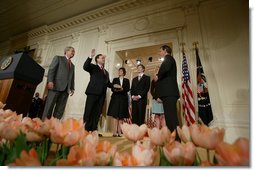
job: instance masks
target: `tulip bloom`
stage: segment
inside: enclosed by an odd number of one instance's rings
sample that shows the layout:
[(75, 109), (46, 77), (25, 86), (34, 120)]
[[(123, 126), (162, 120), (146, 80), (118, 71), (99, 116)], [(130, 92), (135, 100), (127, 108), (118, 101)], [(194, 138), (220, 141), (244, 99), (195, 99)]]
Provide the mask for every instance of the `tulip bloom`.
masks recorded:
[(139, 126), (135, 124), (131, 124), (123, 123), (122, 125), (121, 123), (121, 128), (124, 135), (127, 139), (135, 142), (139, 140), (143, 139), (147, 131), (147, 126), (144, 124), (140, 126)]
[(195, 160), (196, 153), (196, 149), (193, 143), (191, 142), (187, 142), (186, 144), (182, 144), (177, 141), (174, 141), (176, 142), (166, 144), (163, 148), (163, 151), (165, 156), (170, 163), (174, 165), (185, 165), (189, 166), (192, 165)]
[(86, 142), (81, 145), (82, 146), (75, 145), (70, 148), (70, 151), (67, 157), (67, 159), (62, 159), (57, 161), (56, 165), (59, 166), (93, 166), (95, 165), (96, 149), (94, 145), (88, 142)]
[(137, 161), (137, 165), (140, 166), (149, 166), (153, 164), (155, 158), (155, 154), (153, 153), (155, 153), (152, 147), (154, 147), (150, 144), (152, 143), (147, 142), (149, 143), (144, 143), (144, 145), (139, 142), (141, 141), (138, 141), (132, 148), (132, 155), (135, 159)]
[(98, 131), (89, 132), (89, 133), (86, 131), (85, 130), (80, 140), (80, 142), (81, 144), (85, 142), (89, 142), (95, 146), (99, 143), (99, 140)]
[(62, 122), (59, 120), (53, 120), (52, 125), (52, 127), (50, 131), (50, 137), (53, 143), (63, 144), (66, 146), (71, 146), (76, 144), (80, 139), (83, 134), (84, 129), (83, 124), (83, 123), (80, 119), (79, 121), (72, 118), (70, 118)]
[(209, 128), (205, 125), (201, 125), (193, 124), (191, 127), (191, 135), (193, 143), (201, 147), (208, 149), (215, 149), (216, 145), (221, 142), (222, 142), (224, 137), (225, 131), (223, 128)]
[(116, 152), (116, 153), (113, 160), (113, 166), (137, 166), (137, 162), (135, 158), (130, 154), (126, 152), (122, 153), (120, 153)]
[(108, 165), (110, 160), (110, 157), (114, 157), (116, 151), (116, 147), (115, 145), (111, 145), (111, 143), (107, 141), (104, 141), (97, 144), (96, 149), (96, 165), (103, 166)]
[(49, 135), (49, 129), (51, 128), (44, 123), (38, 118), (30, 119), (32, 118), (26, 117), (22, 119), (22, 131), (26, 136), (27, 140), (31, 142), (42, 141), (45, 137), (45, 135)]
[(20, 131), (21, 125), (22, 125), (20, 121), (12, 121), (10, 122), (1, 122), (0, 125), (0, 137), (4, 138), (4, 139), (12, 141), (15, 140), (18, 135)]
[(215, 150), (215, 156), (219, 164), (219, 165), (230, 166), (248, 166), (249, 164), (249, 158), (250, 154), (249, 147), (249, 140), (248, 140), (245, 138), (238, 138), (233, 144), (229, 144), (225, 142), (222, 142), (218, 144)]
[(168, 142), (172, 142), (174, 141), (176, 136), (176, 132), (174, 131), (171, 135), (171, 132), (166, 126), (161, 129), (159, 129), (155, 127), (152, 129), (148, 129), (148, 134), (153, 144), (157, 145), (162, 146)]
[(186, 143), (187, 142), (191, 141), (191, 137), (190, 128), (188, 126), (184, 125), (183, 125), (181, 129), (178, 125), (177, 127), (177, 131), (179, 136), (182, 141)]
[(10, 164), (12, 166), (41, 166), (41, 164), (38, 158), (37, 152), (36, 152), (34, 148), (33, 148), (28, 152), (24, 150), (21, 152), (20, 157), (15, 160), (15, 162)]

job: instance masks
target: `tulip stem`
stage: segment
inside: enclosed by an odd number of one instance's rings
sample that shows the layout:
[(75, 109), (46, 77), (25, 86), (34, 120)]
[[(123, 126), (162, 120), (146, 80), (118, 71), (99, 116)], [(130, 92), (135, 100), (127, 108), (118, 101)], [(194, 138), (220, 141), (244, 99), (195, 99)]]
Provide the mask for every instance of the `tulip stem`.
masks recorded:
[(211, 150), (207, 149), (207, 160), (210, 162), (208, 163), (212, 162), (210, 160), (210, 151)]

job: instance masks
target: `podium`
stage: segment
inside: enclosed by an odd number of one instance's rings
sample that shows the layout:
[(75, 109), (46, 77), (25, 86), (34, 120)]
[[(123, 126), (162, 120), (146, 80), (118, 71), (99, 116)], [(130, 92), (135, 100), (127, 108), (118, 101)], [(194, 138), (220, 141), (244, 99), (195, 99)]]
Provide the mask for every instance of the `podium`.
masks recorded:
[(19, 53), (3, 58), (0, 62), (0, 101), (6, 104), (5, 109), (10, 109), (17, 112), (17, 114), (23, 114), (23, 116), (26, 116), (29, 110), (32, 101), (33, 95), (38, 84), (42, 81), (45, 70), (31, 58), (28, 54), (24, 53)]

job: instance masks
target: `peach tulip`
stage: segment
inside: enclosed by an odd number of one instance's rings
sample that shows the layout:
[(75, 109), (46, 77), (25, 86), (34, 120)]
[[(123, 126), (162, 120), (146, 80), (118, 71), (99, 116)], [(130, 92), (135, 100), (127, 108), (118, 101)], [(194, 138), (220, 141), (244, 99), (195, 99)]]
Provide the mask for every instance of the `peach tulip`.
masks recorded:
[(218, 144), (215, 150), (215, 156), (219, 164), (219, 165), (230, 166), (248, 166), (249, 164), (250, 151), (249, 148), (249, 140), (245, 138), (238, 138), (233, 144), (229, 144), (225, 142), (222, 142)]
[(32, 119), (32, 120), (34, 124), (33, 130), (38, 133), (42, 135), (50, 136), (48, 135), (50, 135), (50, 124), (49, 126), (46, 122), (42, 122), (42, 120), (38, 118), (36, 118)]
[(139, 140), (143, 139), (147, 131), (147, 126), (144, 124), (140, 126), (139, 126), (135, 124), (131, 124), (123, 123), (122, 125), (121, 123), (121, 128), (124, 135), (127, 139), (135, 142)]
[(36, 142), (41, 141), (45, 138), (44, 135), (44, 134), (47, 135), (49, 134), (49, 127), (46, 131), (44, 126), (43, 128), (42, 125), (46, 125), (43, 122), (39, 121), (40, 119), (38, 118), (39, 120), (36, 119), (32, 119), (28, 117), (24, 117), (22, 120), (22, 125), (21, 129), (24, 134), (25, 134), (28, 141), (32, 142)]
[(122, 153), (120, 153), (116, 152), (116, 153), (113, 160), (113, 166), (137, 166), (137, 162), (135, 158), (130, 154), (126, 152)]
[(206, 161), (202, 161), (200, 165), (201, 166), (212, 166), (212, 165), (207, 159)]
[(140, 166), (148, 166), (152, 165), (153, 161), (154, 163), (155, 156), (154, 151), (151, 145), (148, 144), (152, 144), (151, 143), (143, 145), (139, 142), (141, 141), (137, 141), (137, 142), (132, 148), (132, 155), (135, 159), (137, 161), (137, 165)]
[(193, 143), (201, 147), (208, 149), (215, 149), (216, 145), (221, 142), (222, 142), (224, 137), (225, 131), (223, 128), (209, 128), (205, 125), (201, 125), (193, 124), (191, 127), (191, 135)]
[(183, 125), (181, 129), (178, 125), (177, 127), (177, 131), (179, 136), (182, 141), (186, 143), (187, 142), (191, 141), (191, 139), (190, 128), (188, 126), (184, 125)]
[(37, 152), (36, 152), (34, 148), (33, 148), (28, 152), (24, 150), (21, 152), (20, 157), (15, 160), (15, 162), (10, 164), (12, 166), (41, 166), (41, 164), (38, 158)]
[(19, 133), (20, 133), (21, 123), (20, 121), (13, 121), (9, 122), (2, 122), (0, 127), (2, 127), (0, 131), (0, 137), (4, 138), (4, 139), (12, 141), (15, 140)]
[(0, 121), (10, 122), (13, 121), (21, 121), (23, 116), (22, 114), (18, 115), (17, 114), (17, 113), (12, 111), (12, 110), (9, 109), (5, 110), (0, 109)]
[(177, 141), (174, 141), (174, 142), (166, 144), (163, 148), (163, 151), (165, 156), (170, 163), (174, 165), (192, 165), (195, 160), (196, 153), (196, 149), (193, 143), (191, 142), (187, 142), (186, 144), (182, 144)]
[(164, 127), (160, 129), (159, 129), (155, 127), (151, 129), (148, 129), (148, 134), (153, 144), (157, 145), (162, 146), (166, 143), (169, 142), (173, 142), (175, 139), (176, 135), (175, 130), (171, 135), (171, 132), (166, 126)]
[(94, 145), (88, 142), (84, 142), (82, 145), (82, 146), (75, 145), (70, 148), (70, 151), (67, 157), (67, 159), (62, 159), (57, 161), (56, 165), (59, 166), (93, 166), (95, 165), (96, 153), (96, 149)]
[(62, 122), (59, 120), (52, 120), (52, 126), (50, 130), (50, 137), (53, 143), (63, 144), (67, 146), (71, 146), (77, 144), (77, 143), (80, 139), (83, 134), (84, 129), (83, 126), (83, 122), (80, 120), (76, 120), (72, 118), (68, 118), (68, 119)]
[(84, 142), (89, 142), (94, 145), (96, 146), (99, 142), (99, 140), (98, 131), (89, 132), (85, 131), (84, 130), (83, 137), (81, 137), (81, 139), (80, 143), (82, 144)]
[(110, 158), (113, 157), (114, 157), (116, 150), (116, 145), (111, 145), (111, 143), (107, 141), (103, 141), (98, 144), (97, 143), (96, 150), (96, 165), (103, 166), (108, 165), (110, 161)]

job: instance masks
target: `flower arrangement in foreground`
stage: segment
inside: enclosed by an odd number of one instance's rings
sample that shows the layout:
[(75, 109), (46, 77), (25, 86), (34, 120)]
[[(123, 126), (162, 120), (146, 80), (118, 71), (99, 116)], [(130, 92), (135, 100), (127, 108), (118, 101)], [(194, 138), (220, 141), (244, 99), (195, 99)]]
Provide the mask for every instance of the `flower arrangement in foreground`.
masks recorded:
[[(225, 130), (218, 128), (208, 128), (207, 126), (195, 124), (189, 127), (185, 126), (176, 128), (178, 129), (171, 133), (166, 126), (161, 129), (155, 128), (150, 129), (145, 125), (138, 126), (134, 124), (129, 124), (125, 123), (121, 125), (124, 136), (129, 140), (133, 142), (130, 153), (126, 152), (119, 152), (116, 145), (112, 144), (108, 141), (99, 141), (98, 131), (90, 132), (85, 131), (82, 121), (71, 118), (61, 121), (55, 118), (52, 118), (43, 122), (38, 118), (23, 117), (12, 111), (2, 109), (4, 105), (0, 101), (0, 165), (19, 166), (44, 166), (48, 165), (53, 166), (236, 166), (249, 165), (249, 140), (245, 138), (238, 138), (232, 145), (223, 141)], [(198, 152), (198, 148), (206, 149), (207, 156), (207, 160), (202, 161)], [(50, 155), (50, 149), (52, 144), (56, 144), (56, 152)], [(181, 142), (175, 141), (176, 131), (181, 139)]]

